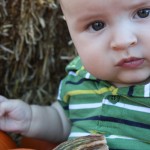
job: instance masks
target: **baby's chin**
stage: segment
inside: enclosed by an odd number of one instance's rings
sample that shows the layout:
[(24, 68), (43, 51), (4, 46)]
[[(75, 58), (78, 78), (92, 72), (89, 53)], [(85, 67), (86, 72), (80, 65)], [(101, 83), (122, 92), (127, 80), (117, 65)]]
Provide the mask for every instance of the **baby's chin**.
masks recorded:
[(150, 77), (146, 78), (148, 79), (135, 81), (119, 82), (111, 82), (114, 86), (119, 87), (126, 87), (135, 85), (139, 85), (148, 84), (150, 81)]

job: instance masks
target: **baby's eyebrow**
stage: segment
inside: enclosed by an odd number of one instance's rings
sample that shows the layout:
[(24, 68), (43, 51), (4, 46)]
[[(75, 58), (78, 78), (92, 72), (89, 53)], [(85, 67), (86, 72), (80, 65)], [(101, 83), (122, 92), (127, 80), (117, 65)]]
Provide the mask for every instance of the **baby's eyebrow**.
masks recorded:
[(92, 20), (102, 18), (100, 17), (105, 16), (103, 14), (99, 13), (93, 13), (89, 12), (91, 13), (82, 14), (76, 19), (79, 21), (87, 21), (90, 20), (88, 21)]
[(130, 7), (132, 8), (136, 8), (141, 7), (146, 5), (150, 5), (150, 0), (143, 0), (139, 2), (140, 1), (133, 1), (131, 0), (131, 4)]

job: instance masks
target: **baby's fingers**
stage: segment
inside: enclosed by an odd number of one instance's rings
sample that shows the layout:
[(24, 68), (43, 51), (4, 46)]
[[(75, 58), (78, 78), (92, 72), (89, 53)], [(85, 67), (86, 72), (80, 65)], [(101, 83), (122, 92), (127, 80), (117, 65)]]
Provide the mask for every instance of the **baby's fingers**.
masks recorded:
[(10, 99), (8, 99), (5, 97), (0, 95), (0, 117), (6, 114), (8, 115), (12, 115), (10, 114), (19, 108), (18, 107), (19, 100), (15, 99), (14, 100)]
[[(13, 107), (12, 107), (11, 103), (13, 102), (10, 103), (7, 99), (6, 101), (4, 97), (4, 101), (3, 99), (0, 103), (0, 117), (6, 115), (4, 114), (9, 114), (9, 112), (11, 112)], [(0, 99), (1, 99), (1, 98), (0, 97)]]
[(0, 95), (0, 103), (8, 100), (6, 97)]

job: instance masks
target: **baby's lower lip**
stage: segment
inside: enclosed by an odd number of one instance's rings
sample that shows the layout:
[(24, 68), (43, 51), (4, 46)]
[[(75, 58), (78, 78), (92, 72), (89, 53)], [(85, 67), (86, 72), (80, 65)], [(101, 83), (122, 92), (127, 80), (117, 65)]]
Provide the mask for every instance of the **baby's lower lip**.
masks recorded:
[(131, 58), (127, 59), (124, 59), (120, 61), (117, 65), (118, 66), (128, 68), (132, 68), (132, 69), (140, 67), (144, 62), (144, 59), (142, 58)]

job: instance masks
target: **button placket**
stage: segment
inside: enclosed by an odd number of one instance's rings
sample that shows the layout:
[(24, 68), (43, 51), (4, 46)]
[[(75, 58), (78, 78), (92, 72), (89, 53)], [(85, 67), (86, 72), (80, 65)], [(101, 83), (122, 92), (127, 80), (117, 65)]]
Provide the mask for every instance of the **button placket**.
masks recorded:
[(113, 104), (115, 104), (119, 102), (120, 100), (120, 96), (116, 95), (110, 95), (106, 98)]

